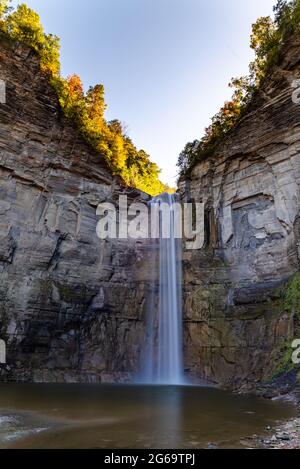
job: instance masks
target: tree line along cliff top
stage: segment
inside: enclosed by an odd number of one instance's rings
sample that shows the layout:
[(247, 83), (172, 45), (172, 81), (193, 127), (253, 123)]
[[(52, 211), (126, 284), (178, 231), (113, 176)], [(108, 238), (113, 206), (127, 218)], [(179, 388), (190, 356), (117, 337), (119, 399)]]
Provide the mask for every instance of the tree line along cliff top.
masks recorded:
[(171, 189), (159, 180), (160, 171), (157, 165), (151, 161), (150, 156), (143, 150), (138, 150), (127, 134), (120, 121), (116, 120), (107, 121), (104, 116), (106, 106), (104, 96), (104, 87), (101, 83), (90, 87), (85, 93), (82, 82), (78, 75), (73, 75), (63, 78), (60, 74), (60, 41), (57, 36), (45, 33), (38, 14), (25, 4), (21, 4), (14, 10), (10, 5), (10, 0), (0, 0), (0, 30), (12, 40), (26, 44), (36, 51), (40, 58), (40, 67), (43, 73), (47, 75), (56, 92), (64, 114), (76, 124), (78, 130), (85, 140), (99, 153), (99, 157), (104, 157), (110, 169), (114, 175), (119, 176), (125, 185), (137, 188), (151, 195), (155, 195)]
[(280, 61), (282, 48), (290, 37), (300, 32), (300, 0), (278, 0), (274, 8), (274, 21), (270, 16), (264, 17), (260, 17), (252, 26), (252, 33), (250, 39), (250, 47), (255, 51), (255, 57), (249, 66), (249, 74), (238, 78), (233, 78), (229, 84), (234, 90), (231, 100), (224, 103), (219, 112), (214, 115), (211, 120), (211, 124), (205, 129), (203, 137), (187, 143), (180, 155), (177, 163), (181, 175), (188, 175), (198, 162), (214, 155), (215, 150), (224, 139), (236, 126), (250, 108), (254, 98), (274, 65)]
[[(45, 33), (38, 14), (24, 4), (19, 5), (14, 11), (10, 6), (10, 0), (0, 0), (0, 29), (13, 40), (25, 43), (36, 51), (40, 58), (40, 68), (48, 77), (56, 92), (64, 114), (75, 123), (81, 135), (107, 162), (113, 174), (120, 177), (126, 185), (134, 187), (152, 195), (171, 190), (159, 180), (160, 170), (145, 151), (137, 149), (118, 119), (107, 121), (104, 116), (106, 107), (104, 96), (104, 87), (101, 83), (91, 87), (85, 93), (80, 77), (74, 74), (64, 79), (60, 74), (60, 42), (57, 36)], [(197, 162), (213, 155), (217, 146), (236, 126), (240, 120), (248, 111), (255, 96), (273, 65), (279, 61), (282, 48), (289, 37), (300, 31), (300, 0), (278, 0), (274, 8), (274, 20), (269, 17), (261, 17), (253, 24), (250, 45), (255, 53), (255, 59), (250, 63), (248, 75), (232, 79), (229, 85), (234, 91), (231, 100), (224, 103), (220, 110), (212, 117), (210, 125), (205, 129), (203, 137), (187, 144), (179, 156), (177, 164), (181, 175), (188, 175)]]

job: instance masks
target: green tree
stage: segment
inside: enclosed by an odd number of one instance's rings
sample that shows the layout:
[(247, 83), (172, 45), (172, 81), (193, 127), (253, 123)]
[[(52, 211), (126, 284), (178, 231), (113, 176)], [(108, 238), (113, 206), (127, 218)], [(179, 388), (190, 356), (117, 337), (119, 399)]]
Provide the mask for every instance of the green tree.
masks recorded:
[(255, 81), (256, 85), (259, 85), (261, 81), (264, 77), (267, 69), (270, 64), (277, 55), (279, 46), (279, 40), (278, 31), (275, 24), (269, 16), (267, 17), (260, 17), (252, 27), (252, 32), (250, 40), (250, 46), (255, 52), (255, 60), (250, 65), (250, 72)]
[(196, 159), (197, 159), (200, 142), (199, 140), (195, 140), (192, 142), (187, 143), (185, 147), (180, 154), (178, 160), (177, 166), (179, 166), (181, 170), (182, 173), (186, 173)]
[(49, 72), (52, 75), (58, 75), (60, 72), (60, 40), (57, 36), (50, 34), (45, 34), (43, 43), (41, 44), (41, 48), (39, 52), (41, 60), (41, 67), (45, 72)]
[(6, 19), (6, 27), (7, 31), (12, 38), (20, 42), (23, 42), (30, 45), (32, 47), (38, 52), (39, 52), (44, 41), (44, 34), (43, 29), (40, 22), (40, 18), (38, 14), (24, 4), (18, 6), (17, 10), (10, 14)]
[(1, 22), (3, 23), (4, 20), (6, 15), (11, 9), (10, 5), (11, 1), (12, 0), (0, 0), (0, 25), (1, 27)]
[(59, 39), (55, 36), (50, 34), (46, 35), (41, 24), (39, 15), (24, 4), (20, 4), (16, 10), (6, 16), (5, 21), (4, 28), (11, 38), (17, 41), (26, 43), (28, 45), (38, 52), (41, 58), (41, 66), (43, 70), (51, 73), (52, 74), (58, 74), (60, 69), (59, 60)]
[(279, 0), (274, 8), (275, 18), (275, 22), (279, 32), (283, 41), (290, 36), (296, 32), (299, 32), (300, 28), (300, 0), (294, 0), (290, 2), (285, 0)]
[(293, 0), (289, 2), (285, 0), (278, 0), (277, 4), (274, 8), (275, 16), (274, 22), (270, 17), (260, 17), (252, 26), (252, 32), (250, 40), (250, 47), (255, 51), (255, 59), (249, 64), (249, 75), (238, 78), (233, 78), (229, 84), (234, 90), (231, 101), (225, 102), (223, 106), (217, 114), (212, 118), (211, 125), (205, 129), (204, 135), (197, 145), (193, 144), (198, 141), (187, 144), (184, 149), (179, 155), (178, 164), (181, 174), (188, 173), (195, 163), (195, 162), (211, 154), (216, 145), (220, 142), (225, 135), (233, 129), (243, 114), (251, 103), (252, 98), (260, 86), (263, 80), (272, 66), (278, 61), (284, 43), (292, 34), (300, 32), (300, 0)]

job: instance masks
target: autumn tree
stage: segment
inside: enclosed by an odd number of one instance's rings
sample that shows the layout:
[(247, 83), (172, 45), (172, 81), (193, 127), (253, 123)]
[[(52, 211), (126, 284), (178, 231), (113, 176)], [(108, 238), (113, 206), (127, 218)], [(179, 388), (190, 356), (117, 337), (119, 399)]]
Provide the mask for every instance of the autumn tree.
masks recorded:
[(105, 158), (111, 169), (112, 173), (120, 176), (126, 184), (134, 186), (151, 194), (155, 195), (168, 189), (159, 179), (159, 170), (156, 164), (152, 163), (149, 156), (142, 150), (137, 150), (122, 125), (117, 119), (107, 122), (104, 115), (106, 107), (104, 95), (104, 86), (100, 84), (90, 87), (86, 93), (79, 75), (74, 74), (69, 76), (65, 79), (60, 76), (59, 45), (59, 39), (54, 35), (45, 33), (38, 14), (24, 4), (19, 5), (13, 12), (9, 7), (9, 0), (0, 0), (0, 27), (14, 40), (25, 43), (31, 47), (40, 55), (40, 69), (50, 77), (50, 81), (56, 92), (62, 109), (66, 117), (74, 122), (83, 138), (91, 145), (98, 154)]
[(83, 85), (81, 79), (78, 75), (74, 74), (68, 76), (66, 81), (68, 85), (68, 94), (71, 101), (77, 101), (82, 99), (84, 95)]
[(104, 114), (106, 107), (104, 96), (104, 87), (102, 84), (98, 84), (93, 87), (90, 87), (88, 91), (86, 96), (86, 100), (89, 118), (97, 125), (97, 124), (101, 127), (104, 118)]

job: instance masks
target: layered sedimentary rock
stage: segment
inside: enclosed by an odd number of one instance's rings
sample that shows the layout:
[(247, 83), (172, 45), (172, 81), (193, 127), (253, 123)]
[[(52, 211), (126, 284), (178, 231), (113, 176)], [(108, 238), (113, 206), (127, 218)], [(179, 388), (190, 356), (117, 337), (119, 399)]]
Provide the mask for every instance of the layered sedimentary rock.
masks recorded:
[(185, 251), (184, 280), (186, 367), (191, 372), (218, 383), (231, 386), (251, 385), (256, 382), (270, 379), (278, 370), (286, 344), (290, 344), (295, 334), (295, 320), (293, 312), (286, 310), (283, 303), (284, 292), (281, 287), (299, 268), (299, 221), (300, 147), (300, 104), (293, 103), (294, 80), (300, 77), (300, 38), (293, 38), (285, 48), (280, 66), (275, 67), (265, 81), (247, 113), (227, 139), (219, 146), (211, 157), (195, 165), (189, 178), (183, 178), (180, 183), (180, 190), (184, 200), (192, 200), (205, 203), (205, 219), (206, 247), (200, 251)]
[[(0, 104), (0, 336), (7, 343), (7, 365), (0, 370), (2, 379), (46, 381), (99, 381), (125, 379), (136, 372), (145, 338), (145, 319), (150, 282), (154, 270), (155, 248), (144, 240), (100, 240), (96, 234), (96, 206), (103, 201), (116, 203), (120, 194), (127, 194), (130, 201), (148, 200), (145, 194), (124, 188), (111, 175), (103, 159), (82, 140), (73, 126), (63, 117), (55, 94), (46, 77), (40, 72), (38, 58), (28, 47), (12, 43), (0, 36), (0, 79), (6, 82), (6, 104)], [(294, 38), (286, 47), (281, 65), (274, 69), (238, 126), (210, 158), (197, 164), (189, 177), (179, 181), (182, 199), (205, 203), (205, 246), (202, 250), (184, 251), (184, 341), (185, 369), (192, 374), (229, 387), (251, 386), (268, 379), (278, 372), (287, 346), (295, 336), (295, 313), (284, 306), (284, 290), (287, 281), (299, 268), (300, 105), (292, 102), (293, 81), (300, 76), (300, 41)]]
[(40, 71), (38, 56), (25, 46), (11, 43), (0, 36), (0, 78), (6, 82), (6, 104), (0, 104), (0, 338), (7, 342), (7, 366), (2, 369), (4, 379), (56, 381), (126, 379), (126, 376), (136, 372), (143, 334), (143, 319), (147, 278), (145, 263), (146, 252), (141, 241), (119, 240), (100, 240), (96, 234), (96, 209), (99, 202), (108, 201), (117, 203), (119, 194), (128, 195), (130, 201), (147, 199), (146, 195), (134, 190), (124, 190), (111, 175), (103, 159), (82, 141), (76, 130), (63, 116), (54, 91), (46, 78)]

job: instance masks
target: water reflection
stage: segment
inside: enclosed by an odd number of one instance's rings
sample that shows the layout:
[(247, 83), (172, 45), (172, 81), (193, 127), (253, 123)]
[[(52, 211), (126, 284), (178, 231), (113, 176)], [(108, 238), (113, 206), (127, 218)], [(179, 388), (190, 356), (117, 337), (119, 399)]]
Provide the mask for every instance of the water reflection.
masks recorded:
[[(157, 433), (156, 442), (160, 441), (161, 447), (167, 447), (171, 446), (175, 448), (180, 447), (182, 443), (182, 433), (181, 431), (183, 426), (182, 417), (184, 387), (178, 387), (166, 386), (162, 393), (157, 393), (157, 408), (160, 410), (157, 414), (157, 419), (155, 423), (155, 428)], [(150, 397), (148, 405), (150, 406), (153, 399), (153, 394), (148, 397)]]

